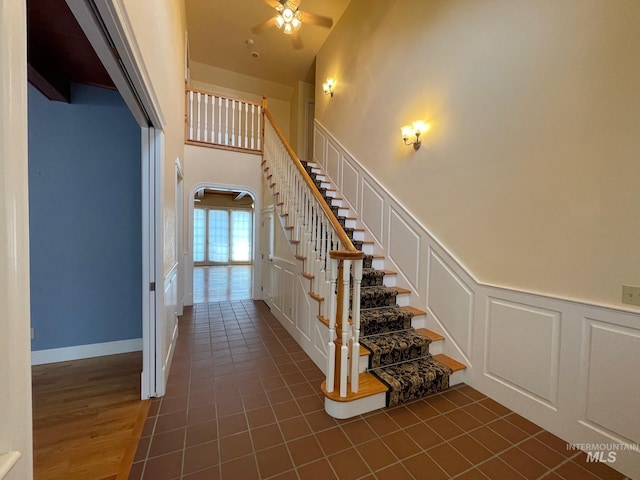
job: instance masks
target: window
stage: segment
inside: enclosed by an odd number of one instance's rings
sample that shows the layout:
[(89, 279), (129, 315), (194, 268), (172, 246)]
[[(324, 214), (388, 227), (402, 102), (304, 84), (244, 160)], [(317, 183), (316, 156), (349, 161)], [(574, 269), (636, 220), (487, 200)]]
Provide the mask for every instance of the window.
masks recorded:
[(217, 263), (251, 263), (252, 210), (237, 210), (217, 208), (194, 208), (194, 262), (206, 264)]

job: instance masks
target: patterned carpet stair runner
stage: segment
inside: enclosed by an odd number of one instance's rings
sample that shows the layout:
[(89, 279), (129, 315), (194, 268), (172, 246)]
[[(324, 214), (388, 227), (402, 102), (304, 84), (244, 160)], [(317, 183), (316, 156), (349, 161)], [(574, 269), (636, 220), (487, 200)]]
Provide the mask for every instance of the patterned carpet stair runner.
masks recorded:
[[(387, 406), (393, 406), (408, 402), (448, 388), (452, 370), (443, 364), (434, 360), (429, 352), (430, 339), (415, 332), (411, 325), (412, 314), (398, 306), (396, 302), (398, 290), (392, 287), (384, 286), (384, 272), (372, 267), (373, 256), (365, 254), (363, 261), (363, 277), (361, 285), (361, 345), (370, 352), (368, 370), (390, 389), (387, 395)], [(346, 227), (346, 217), (339, 215), (339, 207), (332, 205), (332, 201), (314, 169), (303, 161), (307, 171), (311, 176), (320, 192), (356, 248), (362, 251), (363, 241), (353, 239), (354, 229)]]

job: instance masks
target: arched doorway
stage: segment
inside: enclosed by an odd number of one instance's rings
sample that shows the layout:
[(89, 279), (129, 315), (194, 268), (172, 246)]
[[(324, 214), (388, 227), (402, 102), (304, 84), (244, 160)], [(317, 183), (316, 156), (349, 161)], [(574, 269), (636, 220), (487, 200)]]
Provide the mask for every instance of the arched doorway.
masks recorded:
[(200, 185), (193, 193), (190, 199), (191, 206), (189, 228), (192, 273), (190, 277), (193, 287), (193, 303), (202, 303), (233, 300), (249, 299), (254, 297), (254, 261), (256, 257), (257, 239), (254, 195), (248, 189), (223, 187), (210, 185)]

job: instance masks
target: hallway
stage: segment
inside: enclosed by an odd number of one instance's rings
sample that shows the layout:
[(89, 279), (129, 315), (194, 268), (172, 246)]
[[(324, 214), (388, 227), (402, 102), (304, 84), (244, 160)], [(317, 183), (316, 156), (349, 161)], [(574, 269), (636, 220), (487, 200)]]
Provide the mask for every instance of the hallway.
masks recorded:
[(446, 480), (529, 479), (570, 480), (623, 479), (622, 475), (601, 463), (586, 463), (585, 453), (568, 449), (565, 442), (468, 386), (460, 385), (426, 399), (345, 420), (336, 420), (325, 413), (319, 386), (324, 376), (262, 301), (242, 300), (201, 303), (187, 309), (180, 321), (180, 332), (165, 397), (153, 400), (130, 474), (130, 480), (297, 479), (415, 479)]
[(253, 265), (222, 265), (218, 266), (194, 266), (193, 281), (194, 304), (234, 300), (243, 300), (251, 298), (251, 291), (253, 271)]

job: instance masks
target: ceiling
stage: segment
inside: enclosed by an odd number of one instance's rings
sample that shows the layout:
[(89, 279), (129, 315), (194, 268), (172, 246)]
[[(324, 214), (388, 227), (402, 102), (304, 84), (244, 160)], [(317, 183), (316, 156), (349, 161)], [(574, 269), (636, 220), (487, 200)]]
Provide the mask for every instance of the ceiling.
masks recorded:
[[(332, 29), (306, 23), (303, 12), (302, 25), (298, 33), (303, 48), (294, 48), (291, 36), (285, 35), (272, 22), (257, 34), (252, 32), (253, 27), (264, 24), (266, 20), (274, 18), (277, 0), (185, 0), (189, 41), (190, 61), (196, 62), (291, 86), (302, 80), (311, 83), (315, 81), (315, 57)], [(332, 18), (334, 27), (351, 0), (295, 0), (301, 11)]]
[(28, 80), (48, 98), (52, 100), (70, 102), (70, 83), (80, 83), (113, 89), (115, 86), (64, 0), (27, 0), (27, 34)]
[[(278, 30), (274, 22), (276, 0), (185, 0), (190, 57), (192, 61), (294, 87), (298, 81), (314, 82), (315, 70), (315, 57), (332, 29), (305, 22), (303, 12), (302, 26), (298, 32), (300, 48), (295, 48), (291, 37)], [(70, 102), (70, 83), (79, 83), (113, 89), (115, 86), (64, 0), (27, 0), (29, 81), (49, 99)], [(296, 0), (302, 11), (331, 18), (334, 26), (351, 0)], [(251, 31), (255, 26), (262, 26), (257, 34)]]

